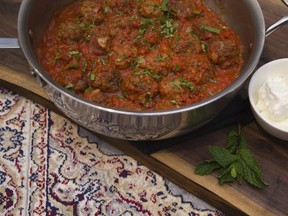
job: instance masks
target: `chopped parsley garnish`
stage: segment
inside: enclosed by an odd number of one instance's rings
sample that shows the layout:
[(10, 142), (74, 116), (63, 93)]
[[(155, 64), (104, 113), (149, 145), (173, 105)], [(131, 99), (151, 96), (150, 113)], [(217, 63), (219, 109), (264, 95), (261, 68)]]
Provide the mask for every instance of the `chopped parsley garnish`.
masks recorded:
[(95, 80), (95, 74), (90, 74), (90, 80), (93, 81)]
[(87, 72), (86, 71), (88, 64), (86, 59), (84, 59), (84, 64), (82, 70), (83, 72)]
[(174, 68), (175, 71), (180, 71), (180, 69), (181, 69), (179, 65), (175, 65)]
[(74, 88), (73, 84), (69, 83), (64, 87), (67, 89), (74, 89)]
[(82, 54), (81, 52), (72, 50), (72, 52), (71, 50), (68, 54), (69, 57), (74, 57), (79, 58), (83, 55)]
[(157, 58), (156, 57), (155, 62), (161, 62), (165, 60), (165, 57), (161, 54), (159, 54)]
[(218, 83), (218, 81), (214, 79), (210, 79), (208, 80), (212, 83)]
[(187, 80), (188, 79), (182, 78), (179, 80), (174, 80), (173, 83), (178, 89), (183, 89), (183, 87), (188, 87), (191, 91), (195, 91), (195, 89), (192, 83)]
[(104, 13), (106, 13), (110, 12), (110, 9), (107, 5), (104, 9)]
[(145, 70), (137, 72), (132, 73), (135, 75), (148, 75), (157, 80), (161, 78), (161, 75), (159, 75), (152, 71), (148, 69), (145, 69)]
[(143, 63), (144, 60), (145, 62), (144, 57), (145, 56), (138, 56), (137, 58), (133, 59), (132, 65), (131, 63), (132, 68), (136, 68), (140, 65), (139, 64)]
[(93, 89), (90, 85), (85, 91), (85, 92), (90, 93), (94, 90)]
[(200, 29), (208, 31), (213, 33), (218, 34), (222, 31), (218, 29), (210, 26), (205, 25), (201, 25)]
[(143, 37), (147, 30), (148, 26), (152, 25), (153, 23), (154, 22), (150, 19), (145, 19), (144, 23), (142, 25), (139, 30), (138, 34), (135, 38), (134, 40), (136, 41), (140, 39), (142, 37)]
[(91, 29), (96, 25), (88, 23), (81, 22), (79, 25), (84, 31)]
[(170, 38), (173, 37), (175, 30), (173, 26), (173, 19), (167, 19), (163, 22), (165, 23), (161, 26), (160, 33), (165, 35), (166, 38)]
[(181, 102), (177, 102), (176, 100), (171, 100), (170, 103), (174, 105), (181, 105)]
[(96, 67), (97, 63), (94, 59), (92, 62), (92, 66), (91, 64), (92, 69), (94, 69)]
[(103, 65), (107, 65), (108, 64), (107, 60), (103, 57), (100, 57), (100, 59)]
[(200, 39), (197, 34), (192, 30), (194, 29), (189, 29), (189, 33), (198, 41), (200, 41)]
[(161, 9), (163, 12), (167, 12), (168, 10), (167, 5), (169, 1), (170, 0), (163, 0), (162, 2)]
[(207, 45), (203, 43), (201, 43), (201, 48), (204, 54), (205, 53), (207, 52)]

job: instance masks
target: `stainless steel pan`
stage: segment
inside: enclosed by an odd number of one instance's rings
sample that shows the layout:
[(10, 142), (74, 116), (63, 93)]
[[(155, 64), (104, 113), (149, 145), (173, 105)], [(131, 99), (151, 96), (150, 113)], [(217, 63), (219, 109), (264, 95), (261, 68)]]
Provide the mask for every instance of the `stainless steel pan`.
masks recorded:
[[(198, 128), (203, 126), (215, 118), (225, 107), (238, 92), (245, 82), (249, 77), (257, 65), (261, 55), (266, 36), (288, 21), (288, 17), (285, 17), (266, 30), (263, 15), (260, 6), (256, 0), (241, 0), (237, 1), (225, 0), (206, 0), (207, 4), (214, 10), (221, 15), (226, 22), (238, 32), (244, 46), (244, 65), (238, 79), (227, 88), (218, 94), (208, 99), (190, 106), (172, 110), (148, 112), (136, 112), (117, 109), (113, 109), (95, 104), (85, 100), (73, 94), (54, 82), (43, 69), (39, 63), (36, 54), (36, 50), (40, 40), (43, 31), (46, 27), (51, 15), (58, 9), (73, 0), (59, 0), (55, 1), (47, 0), (23, 0), (20, 9), (18, 17), (18, 39), (2, 41), (5, 47), (21, 47), (26, 57), (31, 68), (31, 72), (50, 98), (63, 113), (79, 124), (93, 131), (108, 136), (128, 140), (143, 140), (164, 139), (173, 137), (193, 131)], [(283, 1), (287, 6), (287, 0)]]

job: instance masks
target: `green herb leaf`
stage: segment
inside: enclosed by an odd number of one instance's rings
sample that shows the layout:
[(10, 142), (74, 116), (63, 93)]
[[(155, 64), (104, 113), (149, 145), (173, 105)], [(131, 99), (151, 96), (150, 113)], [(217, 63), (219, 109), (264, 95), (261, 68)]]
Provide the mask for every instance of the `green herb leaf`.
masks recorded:
[(233, 178), (235, 179), (237, 176), (237, 171), (235, 166), (233, 165), (232, 165), (230, 173)]
[(69, 58), (70, 57), (74, 57), (79, 58), (82, 56), (82, 53), (78, 51), (72, 50), (68, 53)]
[(152, 71), (147, 69), (142, 70), (144, 71), (136, 72), (132, 73), (135, 75), (148, 75), (157, 80), (161, 78), (161, 75), (159, 75)]
[(149, 19), (145, 19), (145, 20), (144, 22), (139, 30), (138, 34), (135, 38), (134, 40), (136, 41), (145, 35), (146, 32), (148, 27), (153, 24), (153, 20)]
[(168, 10), (167, 5), (169, 1), (170, 0), (163, 0), (161, 7), (161, 9), (163, 12), (167, 12)]
[(165, 23), (161, 26), (160, 33), (165, 35), (166, 38), (172, 38), (175, 32), (175, 30), (173, 26), (173, 19), (167, 19), (163, 22)]
[(165, 59), (164, 55), (163, 57), (162, 54), (157, 55), (159, 56), (153, 61), (156, 62), (163, 62)]
[(90, 74), (90, 80), (93, 81), (95, 80), (95, 74)]
[(208, 31), (213, 33), (218, 34), (222, 31), (218, 29), (210, 26), (205, 25), (201, 25), (200, 29)]
[(106, 58), (102, 57), (100, 57), (100, 59), (103, 65), (107, 65), (108, 63)]
[(212, 155), (212, 158), (223, 167), (225, 168), (226, 167), (233, 163), (239, 159), (240, 158), (236, 155), (231, 154), (227, 149), (220, 147), (215, 146), (211, 146), (210, 145), (209, 150)]
[(192, 30), (194, 29), (189, 29), (189, 33), (198, 41), (200, 41), (200, 39), (198, 35)]
[(199, 175), (206, 175), (210, 174), (214, 171), (221, 168), (221, 165), (215, 161), (213, 160), (208, 160), (203, 162), (199, 164), (198, 164), (195, 170), (195, 173)]
[(86, 71), (88, 64), (86, 59), (83, 60), (83, 65), (82, 70), (83, 72), (87, 72)]
[(74, 88), (73, 84), (70, 83), (66, 85), (65, 88), (68, 89), (73, 89)]
[(231, 169), (221, 169), (220, 175), (218, 177), (218, 181), (220, 185), (222, 185), (226, 183), (230, 183), (235, 181), (235, 180), (231, 174)]
[(181, 87), (187, 87), (192, 91), (196, 91), (196, 90), (193, 84), (186, 79), (184, 78), (179, 79), (181, 80), (176, 79), (178, 80), (173, 80), (172, 82), (174, 86), (175, 86), (179, 89), (184, 89)]
[(227, 144), (225, 148), (216, 146), (210, 146), (209, 151), (212, 156), (212, 160), (207, 160), (203, 162), (198, 164), (195, 169), (195, 173), (199, 175), (207, 175), (213, 172), (218, 170), (219, 174), (217, 178), (220, 185), (227, 183), (231, 183), (235, 181), (241, 182), (244, 180), (248, 182), (251, 185), (257, 188), (262, 189), (268, 185), (262, 180), (261, 173), (261, 169), (259, 164), (256, 159), (248, 148), (247, 141), (244, 136), (240, 132), (240, 127), (236, 130), (230, 132), (227, 138)]
[(207, 52), (207, 45), (203, 43), (201, 43), (201, 48), (204, 54), (205, 53)]
[(175, 65), (173, 69), (176, 71), (180, 71), (180, 69), (181, 69), (179, 65)]

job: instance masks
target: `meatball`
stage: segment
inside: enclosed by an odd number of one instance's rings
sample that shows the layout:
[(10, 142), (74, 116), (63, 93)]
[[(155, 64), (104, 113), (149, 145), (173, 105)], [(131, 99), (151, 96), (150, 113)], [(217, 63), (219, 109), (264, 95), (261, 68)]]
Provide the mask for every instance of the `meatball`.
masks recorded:
[(149, 45), (147, 46), (151, 47), (159, 43), (160, 39), (161, 39), (157, 31), (153, 26), (149, 26), (146, 31), (144, 36), (143, 37), (143, 41), (144, 41)]
[(149, 52), (145, 54), (143, 60), (139, 63), (139, 67), (142, 68), (146, 68), (153, 71), (158, 74), (167, 74), (169, 70), (173, 68), (174, 65), (171, 62), (171, 54), (172, 56), (171, 48), (171, 44), (168, 39), (163, 39), (159, 45), (158, 46), (158, 51), (157, 49), (153, 49)]
[(201, 42), (200, 40), (192, 28), (192, 26), (190, 23), (186, 22), (185, 23), (180, 25), (176, 35), (173, 39), (173, 51), (178, 54), (185, 53), (189, 55), (192, 54), (197, 54), (202, 52)]
[(204, 41), (215, 40), (217, 40), (220, 36), (221, 35), (223, 30), (223, 25), (224, 27), (222, 20), (214, 14), (205, 14), (205, 16), (196, 18), (197, 21), (193, 23), (193, 28), (195, 32), (200, 39)]
[(104, 93), (99, 90), (101, 89), (95, 89), (91, 91), (86, 91), (83, 95), (83, 97), (90, 101), (101, 104), (104, 104), (107, 98), (105, 97)]
[(138, 55), (138, 51), (136, 47), (134, 45), (124, 44), (114, 44), (111, 49), (113, 49), (112, 50), (109, 56), (109, 62), (115, 65), (116, 68), (121, 70), (126, 69), (130, 66), (133, 61), (137, 56)]
[(146, 18), (152, 18), (159, 17), (162, 13), (161, 7), (162, 3), (162, 0), (143, 0), (141, 1), (140, 2), (138, 8), (140, 15)]
[(96, 25), (100, 25), (104, 20), (105, 19), (104, 12), (102, 4), (103, 0), (85, 0), (87, 1), (82, 1), (79, 7), (76, 8), (79, 9), (75, 12), (78, 13), (81, 20), (82, 21), (85, 23), (90, 23)]
[(155, 29), (155, 25), (152, 25), (152, 23), (148, 23), (151, 21), (146, 21), (148, 22), (144, 22), (138, 32), (138, 34), (135, 38), (134, 40), (141, 54), (139, 55), (142, 55), (150, 51), (151, 47), (152, 48), (160, 42), (161, 38), (156, 27)]
[(236, 42), (232, 40), (217, 40), (215, 41), (211, 41), (211, 42), (208, 46), (208, 53), (209, 57), (212, 61), (213, 62), (218, 65), (223, 69), (227, 69), (236, 65), (240, 62), (241, 52), (237, 42)]
[(138, 1), (132, 0), (106, 0), (105, 3), (106, 6), (110, 9), (112, 13), (120, 14), (124, 14), (122, 13), (129, 15), (135, 12), (133, 10), (132, 8), (136, 8), (136, 2)]
[(63, 86), (68, 88), (71, 89), (75, 90), (75, 85), (77, 91), (85, 90), (85, 88), (83, 89), (79, 89), (80, 85), (79, 87), (81, 81), (79, 80), (83, 80), (83, 74), (81, 70), (73, 69), (69, 69), (71, 70), (65, 70), (60, 73), (57, 78), (56, 81)]
[(98, 29), (97, 27), (97, 31), (93, 32), (91, 35), (89, 42), (89, 48), (91, 52), (92, 53), (97, 56), (105, 55), (109, 51), (111, 40), (108, 33), (107, 33), (100, 28)]
[(89, 86), (88, 82), (86, 77), (83, 77), (83, 78), (76, 81), (74, 85), (74, 91), (77, 93), (84, 92)]
[(78, 42), (82, 39), (84, 31), (83, 29), (76, 20), (66, 20), (66, 21), (60, 24), (58, 28), (58, 36), (63, 42), (67, 44), (71, 44), (77, 42)]
[(196, 84), (200, 83), (201, 82), (205, 82), (204, 78), (205, 79), (208, 78), (208, 74), (212, 73), (211, 68), (212, 70), (212, 67), (206, 55), (202, 54), (194, 54), (192, 55), (176, 55), (172, 58), (174, 62), (178, 62), (179, 68), (180, 69), (174, 73), (178, 75), (179, 76), (181, 76), (190, 81)]
[[(175, 74), (172, 74), (162, 79), (159, 85), (159, 91), (161, 102), (159, 102), (165, 104), (169, 107), (177, 107), (182, 106), (196, 102), (198, 100), (197, 91), (195, 86), (193, 82), (189, 81), (183, 77), (174, 75)], [(158, 103), (156, 108), (158, 109), (162, 109), (160, 104), (160, 107)]]
[(113, 68), (106, 65), (100, 65), (94, 69), (90, 75), (89, 80), (93, 88), (99, 89), (104, 92), (115, 92), (119, 89), (120, 75), (119, 71)]
[[(160, 83), (159, 86), (159, 91), (161, 98), (166, 98), (172, 100), (174, 100), (180, 102), (185, 98), (183, 97), (188, 97), (189, 95), (190, 90), (188, 86), (188, 81), (178, 76), (174, 75), (168, 75), (168, 76), (163, 78)], [(191, 87), (192, 89), (192, 85), (191, 83)], [(186, 83), (186, 84), (184, 83), (185, 81)]]
[(196, 16), (200, 15), (202, 11), (203, 7), (203, 1), (198, 1), (184, 0), (178, 1), (180, 0), (170, 0), (168, 3), (168, 8), (171, 8), (176, 15), (177, 17), (182, 18), (189, 20)]
[(123, 79), (122, 84), (122, 91), (124, 96), (130, 100), (141, 104), (146, 107), (152, 106), (154, 98), (158, 93), (158, 83), (151, 75), (149, 71), (141, 71), (139, 72), (135, 72), (128, 75)]
[(83, 64), (82, 58), (82, 54), (81, 52), (77, 50), (77, 45), (70, 46), (66, 45), (62, 45), (58, 47), (51, 47), (49, 50), (48, 48), (44, 54), (43, 52), (43, 64), (46, 70), (48, 70), (48, 65), (50, 65), (50, 69), (53, 68), (53, 73), (51, 73), (52, 77), (57, 76), (58, 73), (62, 73), (60, 72), (63, 71), (71, 69), (80, 69)]
[(109, 32), (111, 37), (117, 37), (118, 39), (121, 38), (126, 40), (133, 41), (136, 36), (138, 35), (138, 31), (141, 26), (141, 25), (140, 21), (135, 18), (137, 17), (124, 17), (118, 16), (114, 14), (114, 15), (109, 16), (107, 20), (107, 25), (105, 26)]
[(161, 99), (159, 101), (154, 107), (155, 110), (164, 110), (178, 108), (182, 105), (184, 105), (180, 103), (175, 100), (172, 100), (165, 98)]

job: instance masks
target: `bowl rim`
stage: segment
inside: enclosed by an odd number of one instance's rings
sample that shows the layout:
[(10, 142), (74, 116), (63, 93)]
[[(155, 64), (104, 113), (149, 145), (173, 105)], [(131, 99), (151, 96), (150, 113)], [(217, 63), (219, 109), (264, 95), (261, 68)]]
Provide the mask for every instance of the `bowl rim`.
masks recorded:
[[(248, 89), (248, 95), (251, 107), (252, 107), (253, 111), (253, 113), (257, 115), (264, 123), (268, 125), (272, 128), (282, 133), (286, 133), (288, 136), (288, 127), (287, 130), (286, 130), (277, 126), (277, 124), (274, 124), (272, 120), (271, 120), (261, 113), (256, 106), (256, 101), (254, 100), (254, 96), (253, 96), (255, 93), (256, 92), (255, 85), (257, 79), (260, 75), (259, 74), (265, 70), (266, 71), (268, 71), (267, 68), (275, 66), (281, 64), (286, 64), (288, 69), (288, 58), (281, 58), (279, 59), (273, 60), (263, 65), (259, 68), (253, 73), (249, 82)], [(266, 74), (268, 73), (270, 72), (266, 72)], [(269, 133), (271, 132), (269, 131), (268, 131)]]

